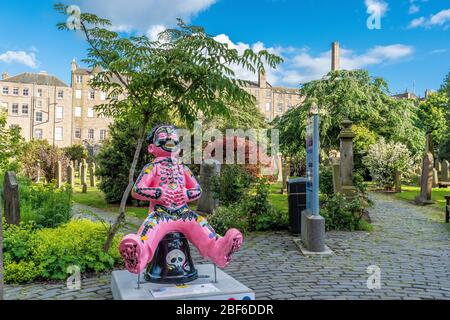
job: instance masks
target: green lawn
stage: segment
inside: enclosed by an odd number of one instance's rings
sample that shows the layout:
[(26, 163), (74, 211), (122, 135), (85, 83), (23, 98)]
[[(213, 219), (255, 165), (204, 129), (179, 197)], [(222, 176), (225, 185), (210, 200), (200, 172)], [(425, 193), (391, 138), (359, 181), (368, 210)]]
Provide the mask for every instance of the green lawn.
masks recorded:
[[(444, 195), (450, 195), (450, 189), (445, 189), (433, 188), (432, 193), (432, 200), (436, 202), (430, 206), (439, 209), (443, 211), (445, 210), (445, 200)], [(412, 202), (420, 193), (420, 187), (412, 186), (402, 186), (402, 193), (396, 193), (395, 196), (398, 199), (410, 201)]]
[[(93, 207), (104, 210), (118, 213), (119, 209), (119, 204), (108, 204), (105, 199), (104, 193), (96, 187), (88, 187), (87, 193), (82, 193), (82, 190), (80, 180), (76, 178), (75, 181), (75, 186), (73, 196), (73, 202)], [(127, 206), (126, 213), (143, 219), (147, 217), (148, 213), (148, 207), (141, 207)]]
[(270, 185), (270, 189), (269, 200), (271, 203), (277, 210), (287, 212), (288, 208), (287, 193), (281, 194), (281, 187), (282, 183), (281, 182), (277, 182)]

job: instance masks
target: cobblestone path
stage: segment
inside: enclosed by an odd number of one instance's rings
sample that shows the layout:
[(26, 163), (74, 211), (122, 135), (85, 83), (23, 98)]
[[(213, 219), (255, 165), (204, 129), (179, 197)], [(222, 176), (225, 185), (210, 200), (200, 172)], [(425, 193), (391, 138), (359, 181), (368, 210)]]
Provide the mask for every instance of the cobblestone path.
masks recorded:
[[(373, 232), (328, 232), (327, 237), (327, 244), (334, 252), (333, 256), (319, 257), (305, 257), (299, 252), (290, 235), (286, 232), (252, 234), (247, 237), (243, 247), (226, 271), (255, 291), (257, 299), (450, 299), (449, 255), (450, 241), (450, 226), (427, 219), (427, 213), (432, 209), (419, 207), (403, 202), (394, 200), (388, 196), (380, 194), (370, 194), (375, 204), (370, 210), (374, 228)], [(106, 274), (82, 280), (82, 290), (72, 291), (66, 288), (64, 283), (46, 284), (35, 283), (13, 287), (8, 285), (5, 289), (5, 299), (112, 299), (109, 287), (110, 275)], [(368, 289), (367, 285), (368, 273), (366, 268), (371, 265), (377, 265), (381, 271), (381, 289)], [(194, 259), (199, 263), (203, 262), (194, 248)]]

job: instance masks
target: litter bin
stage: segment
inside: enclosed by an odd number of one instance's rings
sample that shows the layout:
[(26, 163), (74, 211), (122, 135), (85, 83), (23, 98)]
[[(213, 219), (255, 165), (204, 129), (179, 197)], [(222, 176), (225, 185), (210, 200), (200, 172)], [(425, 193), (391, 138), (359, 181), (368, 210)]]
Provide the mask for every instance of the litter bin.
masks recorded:
[(302, 211), (306, 209), (306, 178), (295, 178), (287, 181), (288, 199), (289, 225), (290, 232), (293, 234), (301, 234), (301, 215)]

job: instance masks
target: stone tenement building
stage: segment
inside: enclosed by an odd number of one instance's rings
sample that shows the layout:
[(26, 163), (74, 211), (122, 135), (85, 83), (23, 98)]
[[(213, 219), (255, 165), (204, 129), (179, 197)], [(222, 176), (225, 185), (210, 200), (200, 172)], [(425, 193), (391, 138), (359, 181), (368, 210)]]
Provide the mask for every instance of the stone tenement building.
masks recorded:
[(62, 147), (71, 145), (72, 125), (72, 89), (56, 77), (41, 72), (36, 74), (30, 73), (24, 73), (11, 77), (6, 72), (2, 76), (2, 80), (0, 80), (0, 109), (7, 111), (7, 124), (10, 126), (20, 126), (23, 137), (28, 141), (34, 139), (46, 139), (51, 144)]
[[(7, 124), (22, 127), (22, 133), (26, 140), (37, 139), (45, 139), (56, 146), (63, 147), (78, 144), (94, 146), (100, 144), (108, 135), (108, 127), (114, 119), (98, 115), (93, 106), (106, 103), (108, 98), (106, 93), (94, 89), (90, 86), (89, 82), (97, 71), (78, 67), (75, 61), (71, 62), (71, 83), (70, 87), (57, 78), (42, 72), (37, 74), (25, 73), (13, 77), (3, 74), (0, 84), (0, 108), (7, 110)], [(300, 96), (298, 88), (275, 87), (268, 83), (264, 74), (259, 74), (257, 82), (251, 82), (243, 89), (256, 97), (257, 105), (268, 122), (289, 110), (302, 104), (304, 99)], [(339, 70), (339, 43), (335, 42), (332, 44), (331, 61), (331, 70)], [(120, 95), (117, 99), (123, 99)]]

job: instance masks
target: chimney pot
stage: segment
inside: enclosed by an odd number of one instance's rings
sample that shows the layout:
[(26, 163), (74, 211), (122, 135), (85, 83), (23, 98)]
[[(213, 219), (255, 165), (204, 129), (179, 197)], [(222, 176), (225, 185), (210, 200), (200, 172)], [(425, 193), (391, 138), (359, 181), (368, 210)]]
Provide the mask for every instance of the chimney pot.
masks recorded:
[(9, 74), (7, 72), (3, 72), (5, 73), (2, 73), (2, 80), (4, 80), (8, 78), (9, 78)]

